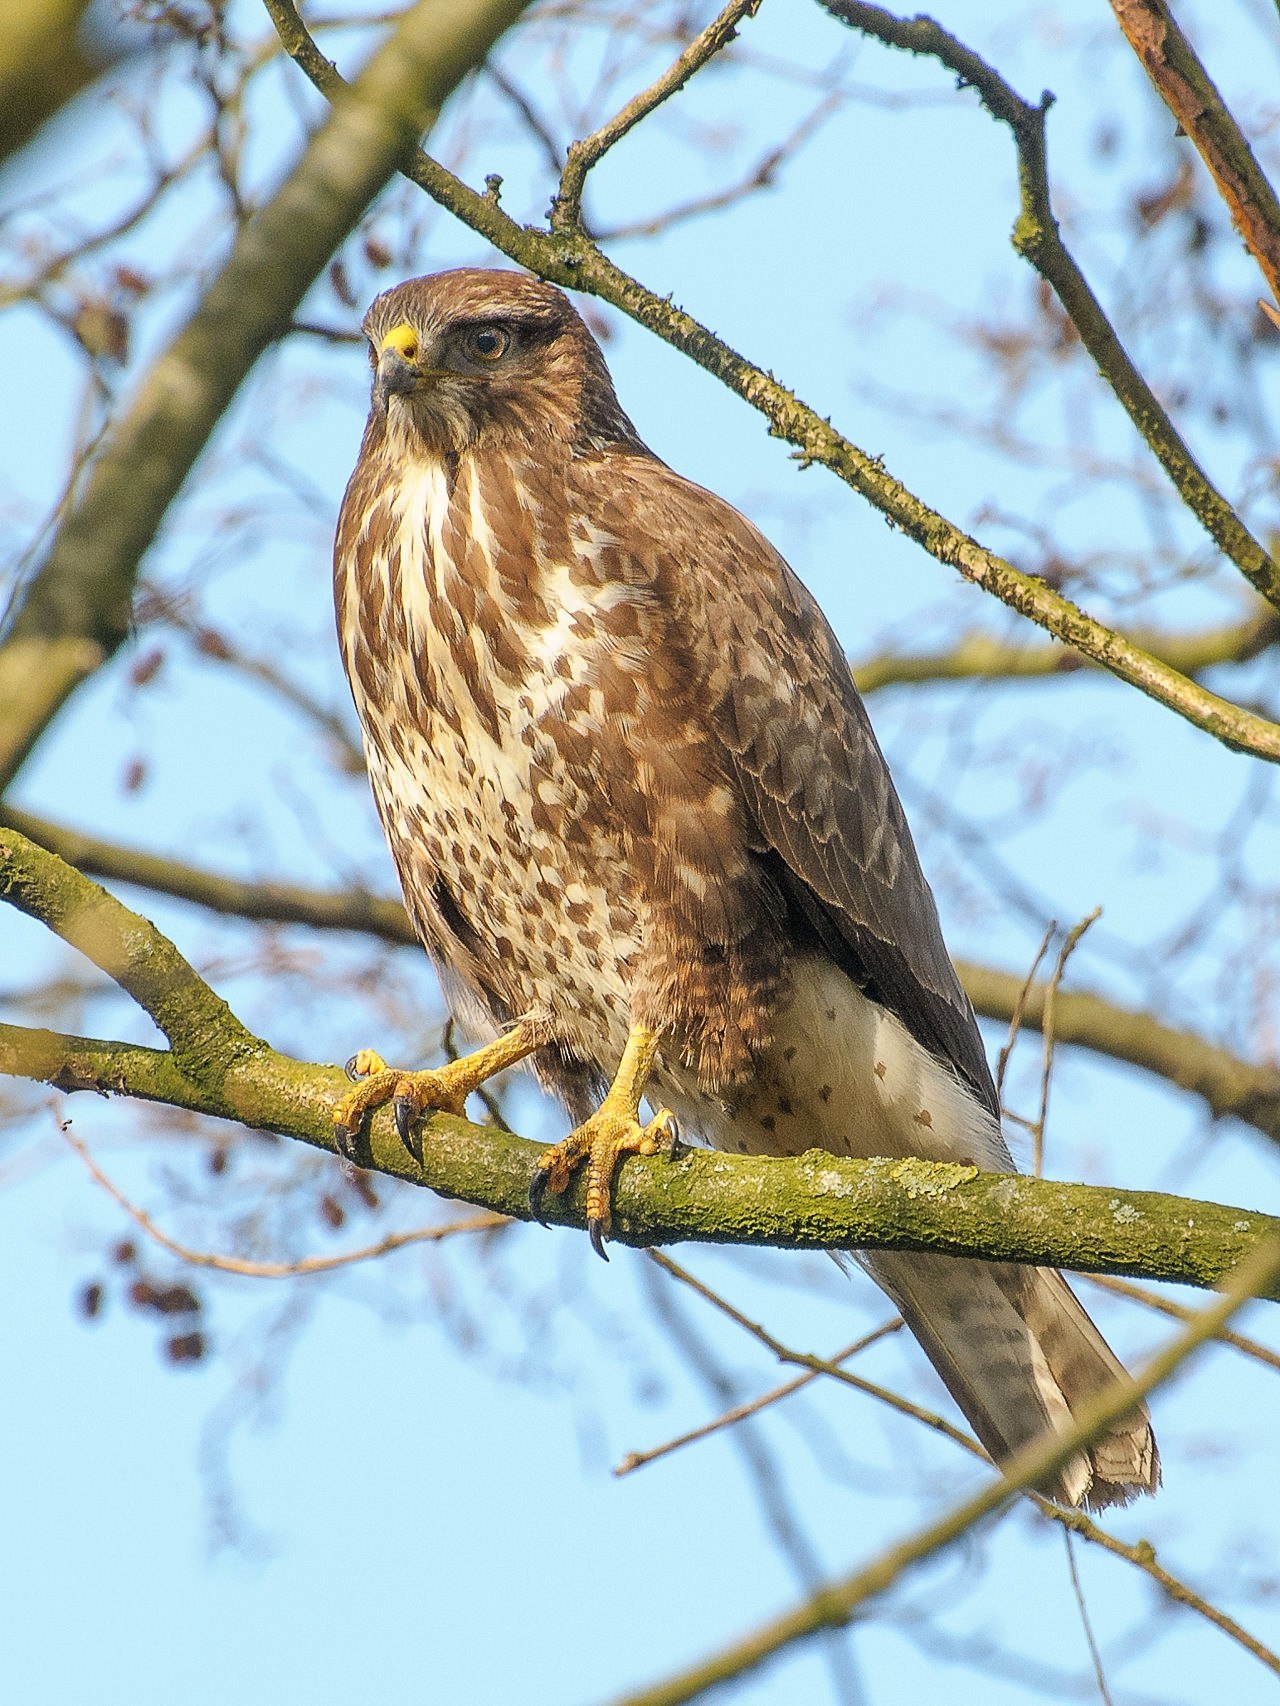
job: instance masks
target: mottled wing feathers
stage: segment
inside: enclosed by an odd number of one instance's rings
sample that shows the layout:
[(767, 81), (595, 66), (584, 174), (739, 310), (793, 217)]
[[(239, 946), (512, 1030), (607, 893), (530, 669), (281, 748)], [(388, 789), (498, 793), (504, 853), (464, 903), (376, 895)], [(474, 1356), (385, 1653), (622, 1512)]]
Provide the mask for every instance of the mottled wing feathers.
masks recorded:
[(616, 455), (578, 469), (600, 521), (630, 541), (644, 541), (656, 595), (669, 607), (705, 680), (697, 685), (725, 752), (725, 768), (741, 795), (748, 826), (785, 897), (835, 959), (871, 997), (892, 1011), (930, 1052), (950, 1062), (997, 1118), (997, 1096), (973, 1013), (946, 951), (935, 906), (886, 763), (836, 638), (811, 595), (768, 542), (729, 505), (648, 457)]

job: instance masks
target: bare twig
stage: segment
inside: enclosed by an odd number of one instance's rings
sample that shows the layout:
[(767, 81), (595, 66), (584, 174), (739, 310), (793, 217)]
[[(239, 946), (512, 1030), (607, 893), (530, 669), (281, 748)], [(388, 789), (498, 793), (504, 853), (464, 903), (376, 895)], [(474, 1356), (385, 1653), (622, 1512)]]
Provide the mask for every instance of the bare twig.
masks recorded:
[(723, 189), (686, 201), (648, 218), (622, 222), (593, 232), (596, 242), (627, 240), (654, 235), (668, 231), (675, 225), (736, 204), (750, 194), (773, 185), (783, 164), (794, 156), (841, 104), (841, 96), (833, 94), (819, 103), (782, 142), (769, 149), (754, 167), (737, 182)]
[(286, 1262), (264, 1262), (197, 1250), (167, 1235), (144, 1210), (134, 1203), (98, 1165), (87, 1146), (64, 1124), (62, 1134), (98, 1184), (146, 1236), (175, 1257), (192, 1266), (252, 1278), (286, 1279), (326, 1273), (376, 1259), (411, 1245), (440, 1242), (459, 1234), (490, 1232), (512, 1224), (507, 1217), (486, 1213), (440, 1224), (389, 1234), (363, 1248), (326, 1256), (313, 1256)]
[[(1167, 1380), (1207, 1339), (1215, 1335), (1246, 1302), (1280, 1280), (1280, 1238), (1256, 1250), (1229, 1281), (1222, 1297), (1201, 1312), (1127, 1384), (1115, 1386), (1084, 1408), (1070, 1429), (1023, 1449), (1006, 1467), (1003, 1475), (853, 1573), (826, 1586), (808, 1601), (663, 1684), (625, 1696), (616, 1706), (680, 1706), (710, 1689), (758, 1668), (789, 1647), (851, 1620), (868, 1600), (887, 1591), (912, 1567), (953, 1543), (984, 1518), (998, 1511), (1023, 1489), (1040, 1482), (1132, 1409), (1133, 1405)], [(1280, 1659), (1270, 1655), (1270, 1667), (1280, 1675)]]
[(679, 91), (701, 67), (726, 47), (736, 36), (738, 25), (757, 12), (762, 0), (731, 0), (721, 13), (691, 42), (662, 76), (630, 101), (600, 129), (570, 145), (551, 213), (551, 229), (576, 231), (581, 225), (581, 207), (587, 174), (619, 140), (672, 95)]
[(1043, 938), (1018, 991), (1010, 1017), (1007, 1037), (998, 1054), (996, 1076), (997, 1094), (1002, 1097), (1005, 1075), (1022, 1025), (1025, 1008), (1036, 976), (1057, 926), (1052, 920), (1045, 931)]
[[(1088, 991), (1059, 991), (1055, 1001), (1054, 1026), (1058, 1044), (1079, 1045), (1150, 1072), (1203, 1097), (1215, 1117), (1240, 1117), (1273, 1140), (1280, 1143), (1280, 1070), (1272, 1065), (1251, 1066), (1202, 1038), (1162, 1023), (1145, 1011), (1124, 1007)], [(1035, 1030), (1043, 1029), (1046, 985), (1037, 983), (1023, 994), (1023, 980), (1015, 975), (962, 960), (956, 967), (978, 1014), (1008, 1023), (1022, 995), (1022, 1025)]]
[[(731, 1407), (710, 1421), (652, 1448), (627, 1453), (614, 1468), (613, 1475), (620, 1477), (646, 1466), (688, 1445), (698, 1442), (723, 1429), (757, 1414), (817, 1380), (827, 1369), (811, 1368), (799, 1376), (749, 1400)], [(839, 1367), (861, 1351), (904, 1326), (901, 1317), (896, 1317), (865, 1335), (826, 1360), (833, 1367)]]
[[(1037, 1177), (1043, 1174), (1045, 1133), (1056, 1039), (1055, 1020), (1058, 993), (1067, 962), (1082, 937), (1101, 914), (1101, 907), (1096, 907), (1068, 932), (1056, 960), (1053, 972), (1044, 991), (1041, 1024), (1043, 1046), (1040, 1100), (1037, 1117), (1031, 1128), (1033, 1147), (1032, 1171)], [(1021, 1007), (1025, 1010), (1027, 992), (1025, 988), (1020, 997)]]
[(1101, 1698), (1105, 1706), (1114, 1706), (1107, 1682), (1101, 1654), (1097, 1644), (1088, 1611), (1076, 1562), (1071, 1531), (1065, 1528), (1063, 1535), (1071, 1584)]

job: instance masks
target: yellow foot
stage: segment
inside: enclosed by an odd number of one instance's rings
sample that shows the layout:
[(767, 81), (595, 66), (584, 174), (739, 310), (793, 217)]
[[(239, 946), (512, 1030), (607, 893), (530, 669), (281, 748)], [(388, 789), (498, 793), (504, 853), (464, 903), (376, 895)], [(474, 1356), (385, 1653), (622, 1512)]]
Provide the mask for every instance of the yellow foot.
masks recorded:
[(543, 1153), (529, 1187), (529, 1205), (533, 1217), (543, 1224), (542, 1201), (547, 1189), (558, 1195), (565, 1190), (574, 1171), (585, 1162), (587, 1229), (595, 1252), (607, 1261), (604, 1242), (611, 1228), (611, 1205), (613, 1180), (619, 1161), (628, 1154), (652, 1155), (662, 1151), (673, 1155), (679, 1137), (675, 1116), (663, 1109), (644, 1127), (634, 1116), (609, 1105), (608, 1097), (600, 1109), (569, 1136)]
[(354, 1163), (358, 1141), (372, 1112), (391, 1103), (398, 1135), (411, 1156), (421, 1165), (423, 1160), (421, 1135), (414, 1126), (423, 1114), (435, 1111), (462, 1115), (468, 1096), (486, 1080), (527, 1056), (548, 1040), (544, 1027), (523, 1020), (486, 1046), (437, 1070), (404, 1071), (388, 1067), (382, 1057), (372, 1049), (361, 1050), (347, 1062), (346, 1071), (357, 1087), (340, 1099), (333, 1113), (334, 1134), (339, 1153)]

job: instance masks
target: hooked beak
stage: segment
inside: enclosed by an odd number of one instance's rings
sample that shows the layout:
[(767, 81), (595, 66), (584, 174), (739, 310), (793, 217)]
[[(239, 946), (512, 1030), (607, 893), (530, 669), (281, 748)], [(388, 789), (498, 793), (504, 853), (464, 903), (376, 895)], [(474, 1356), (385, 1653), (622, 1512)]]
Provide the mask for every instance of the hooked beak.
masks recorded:
[(378, 359), (373, 389), (373, 402), (379, 413), (386, 414), (390, 396), (411, 394), (422, 385), (425, 376), (421, 367), (409, 359), (395, 346), (390, 344), (382, 349)]

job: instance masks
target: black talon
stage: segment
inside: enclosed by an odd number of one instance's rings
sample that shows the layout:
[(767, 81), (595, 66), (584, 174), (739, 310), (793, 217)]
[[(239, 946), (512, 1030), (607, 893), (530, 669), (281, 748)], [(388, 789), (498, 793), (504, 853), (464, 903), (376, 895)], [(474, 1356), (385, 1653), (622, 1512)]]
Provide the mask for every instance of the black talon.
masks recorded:
[(675, 1159), (680, 1151), (682, 1141), (679, 1124), (674, 1116), (669, 1116), (666, 1128), (667, 1140), (667, 1153), (669, 1159)]
[(345, 1062), (344, 1071), (346, 1075), (351, 1082), (359, 1082), (363, 1075), (355, 1069), (358, 1056), (354, 1055)]
[(591, 1244), (597, 1255), (607, 1263), (609, 1259), (605, 1246), (605, 1222), (599, 1217), (588, 1218), (587, 1227)]
[(353, 1165), (357, 1165), (356, 1148), (360, 1134), (359, 1130), (354, 1131), (336, 1119), (333, 1123), (333, 1131), (336, 1148), (341, 1158)]
[(399, 1096), (393, 1099), (393, 1111), (396, 1130), (401, 1142), (410, 1155), (419, 1165), (423, 1165), (423, 1149), (420, 1135), (413, 1130), (416, 1111), (412, 1098)]
[(550, 1168), (540, 1167), (533, 1175), (528, 1188), (528, 1204), (531, 1215), (538, 1224), (546, 1226), (547, 1222), (542, 1212), (542, 1201), (551, 1176)]

